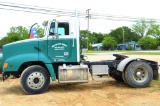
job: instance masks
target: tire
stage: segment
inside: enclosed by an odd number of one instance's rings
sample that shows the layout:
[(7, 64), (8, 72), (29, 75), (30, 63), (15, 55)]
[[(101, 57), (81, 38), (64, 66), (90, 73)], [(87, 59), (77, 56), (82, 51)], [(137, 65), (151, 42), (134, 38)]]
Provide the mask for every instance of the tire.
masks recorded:
[(140, 61), (136, 61), (131, 63), (130, 64), (126, 69), (124, 74), (124, 78), (128, 84), (129, 85), (132, 87), (139, 88), (141, 88), (149, 86), (149, 85), (151, 82), (153, 78), (153, 71), (150, 65), (145, 62)]
[(36, 65), (32, 66), (31, 66), (27, 68), (22, 72), (20, 80), (21, 86), (24, 91), (28, 94), (38, 94), (42, 93), (48, 89), (50, 82), (50, 77), (48, 71), (44, 68), (40, 66)]
[(122, 82), (124, 82), (122, 76), (122, 72), (118, 71), (114, 70), (116, 71), (112, 71), (110, 74), (111, 77), (117, 81)]
[(125, 69), (122, 73), (122, 78), (124, 82), (128, 85), (128, 83), (125, 78)]

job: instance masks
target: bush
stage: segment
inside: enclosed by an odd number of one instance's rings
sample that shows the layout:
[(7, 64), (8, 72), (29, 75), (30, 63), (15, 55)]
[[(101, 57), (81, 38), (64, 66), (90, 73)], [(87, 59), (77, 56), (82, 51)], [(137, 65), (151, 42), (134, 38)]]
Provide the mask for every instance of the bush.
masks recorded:
[(138, 41), (138, 44), (142, 46), (144, 48), (142, 49), (149, 50), (153, 50), (157, 48), (158, 43), (156, 39), (148, 36), (146, 36), (142, 38)]
[(132, 46), (130, 44), (127, 48), (127, 50), (132, 50)]

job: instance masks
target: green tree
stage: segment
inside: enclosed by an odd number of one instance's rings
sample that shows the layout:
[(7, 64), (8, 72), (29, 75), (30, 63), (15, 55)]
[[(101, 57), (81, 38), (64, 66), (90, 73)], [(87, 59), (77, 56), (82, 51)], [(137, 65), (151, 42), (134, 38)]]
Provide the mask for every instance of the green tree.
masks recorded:
[[(7, 33), (8, 41), (11, 42), (22, 40), (27, 39), (29, 39), (29, 31), (26, 27), (20, 26), (16, 26), (18, 27), (11, 27), (9, 32)], [(37, 28), (38, 32), (38, 36), (41, 37), (43, 37), (44, 29), (43, 31), (43, 27), (42, 29), (38, 24)]]
[(86, 30), (81, 30), (80, 33), (80, 40), (81, 50), (83, 48), (87, 48), (87, 34), (86, 36), (87, 32)]
[(140, 45), (141, 45), (143, 49), (147, 50), (152, 49), (156, 49), (157, 48), (157, 44), (158, 44), (156, 39), (154, 38), (148, 37), (150, 36), (146, 36), (142, 38), (138, 41), (139, 46)]
[(98, 34), (94, 32), (93, 33), (89, 33), (89, 43), (92, 44), (93, 44), (97, 43), (98, 39)]
[(153, 25), (157, 22), (153, 20), (147, 20), (143, 18), (141, 19), (136, 22), (137, 23), (132, 25), (132, 30), (138, 34), (139, 36), (143, 37), (147, 35), (152, 34), (148, 31), (152, 29), (153, 30), (154, 30), (152, 26)]
[(44, 36), (44, 29), (42, 28), (38, 25), (37, 27), (38, 33), (38, 37), (40, 38)]
[[(3, 45), (9, 43), (21, 40), (28, 39), (29, 39), (29, 31), (26, 27), (20, 26), (16, 26), (18, 27), (11, 27), (8, 33), (7, 32), (7, 36), (2, 38), (0, 41), (0, 47), (1, 49)], [(42, 29), (39, 25), (37, 27), (38, 31), (38, 35), (39, 37), (43, 37), (44, 29), (43, 31), (43, 27)]]
[(157, 21), (153, 20), (149, 20), (141, 19), (137, 21), (137, 23), (132, 26), (132, 30), (134, 31), (139, 35), (143, 37), (144, 36), (150, 35), (151, 36), (155, 38), (156, 38), (156, 39), (158, 43), (159, 46), (160, 44), (160, 25), (155, 22)]
[(102, 42), (103, 48), (106, 50), (112, 49), (116, 47), (117, 45), (117, 43), (114, 37), (107, 36), (105, 37), (104, 38)]
[(125, 26), (121, 27), (120, 27), (116, 29), (111, 31), (109, 34), (109, 36), (114, 37), (118, 44), (121, 43), (123, 43), (123, 40), (125, 42), (136, 41), (137, 42), (141, 37), (137, 35), (134, 31), (130, 31), (132, 30), (128, 27)]
[(152, 24), (148, 31), (148, 35), (149, 35), (157, 39), (158, 45), (160, 45), (160, 25), (158, 24)]
[(26, 28), (22, 26), (19, 26), (15, 27), (11, 27), (9, 32), (7, 33), (8, 41), (11, 42), (17, 41), (20, 40), (26, 39), (30, 36), (29, 35), (27, 28)]
[(0, 48), (3, 48), (1, 47), (9, 42), (8, 40), (8, 37), (3, 37), (0, 41)]
[(91, 32), (91, 37), (95, 38), (94, 39), (94, 43), (101, 43), (104, 37), (104, 34), (100, 33), (93, 32), (92, 34)]
[(81, 30), (80, 33), (80, 37), (81, 41), (80, 39), (81, 48), (87, 48), (87, 39), (88, 41), (88, 49), (90, 50), (94, 49), (90, 46), (93, 44), (97, 43), (101, 43), (104, 37), (104, 34), (100, 33), (97, 33), (95, 32), (92, 33), (89, 31), (87, 36), (87, 31), (85, 30)]

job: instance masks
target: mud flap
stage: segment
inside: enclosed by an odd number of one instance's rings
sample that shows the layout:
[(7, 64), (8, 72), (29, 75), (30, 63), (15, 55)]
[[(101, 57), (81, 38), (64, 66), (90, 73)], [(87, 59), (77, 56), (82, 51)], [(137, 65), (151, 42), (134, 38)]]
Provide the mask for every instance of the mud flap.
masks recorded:
[(5, 79), (6, 80), (10, 75), (10, 73), (7, 73), (7, 74), (3, 72), (2, 75), (3, 79), (3, 83)]

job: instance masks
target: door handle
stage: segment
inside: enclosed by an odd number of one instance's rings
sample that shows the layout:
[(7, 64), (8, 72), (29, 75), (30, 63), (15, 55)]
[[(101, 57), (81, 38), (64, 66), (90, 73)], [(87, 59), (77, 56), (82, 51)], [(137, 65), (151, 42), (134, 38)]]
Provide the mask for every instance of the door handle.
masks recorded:
[(35, 46), (33, 47), (39, 51), (41, 51), (41, 49)]

